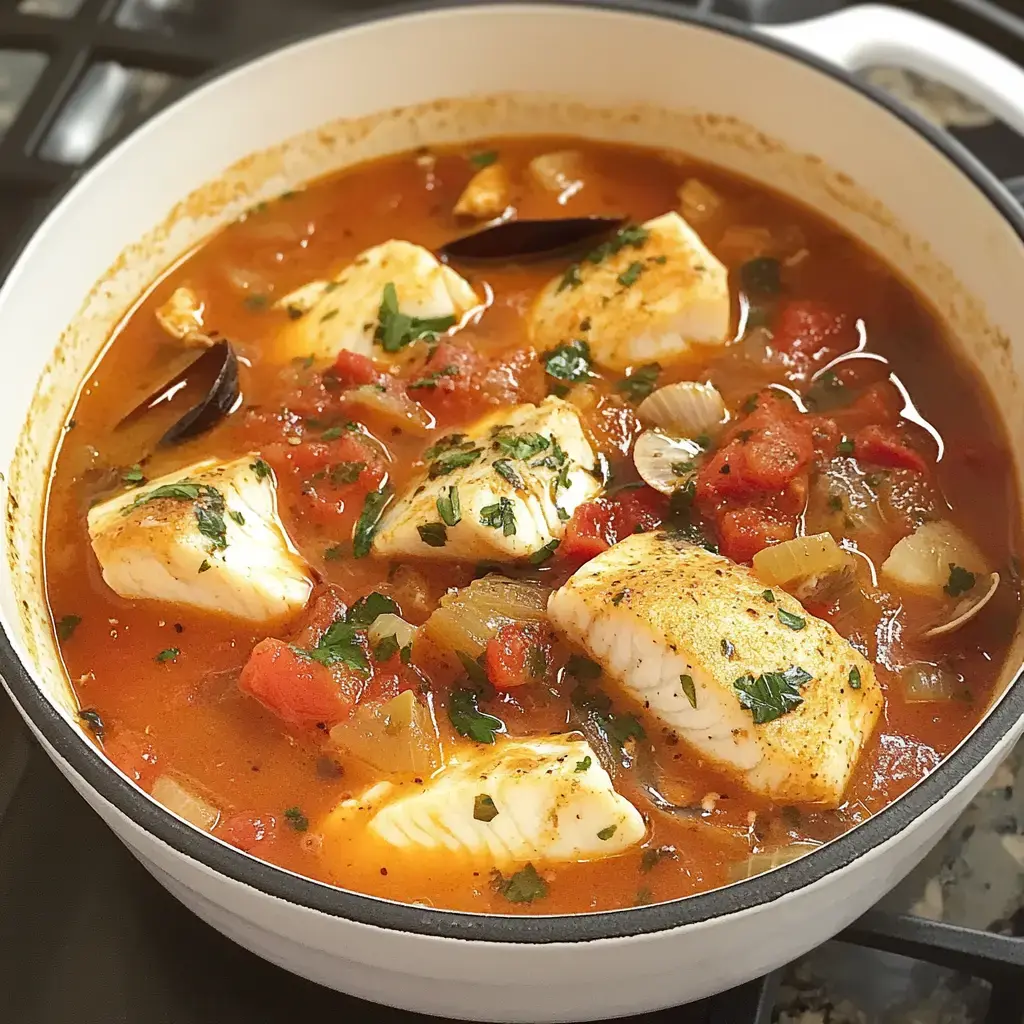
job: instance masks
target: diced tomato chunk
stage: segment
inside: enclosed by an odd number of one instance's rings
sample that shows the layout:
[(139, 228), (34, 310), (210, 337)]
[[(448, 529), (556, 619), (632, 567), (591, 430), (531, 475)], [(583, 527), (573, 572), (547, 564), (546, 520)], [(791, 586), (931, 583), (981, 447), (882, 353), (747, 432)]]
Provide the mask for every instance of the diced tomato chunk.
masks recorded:
[(721, 553), (736, 562), (749, 562), (755, 554), (767, 546), (791, 539), (795, 536), (795, 523), (777, 518), (765, 509), (748, 506), (739, 508), (723, 510), (718, 519), (718, 529)]
[(265, 848), (276, 840), (276, 818), (272, 815), (257, 815), (245, 813), (240, 813), (231, 816), (220, 823), (216, 831), (218, 837), (245, 852), (251, 852), (258, 846)]
[(489, 680), (496, 689), (505, 690), (544, 679), (551, 660), (551, 638), (547, 631), (538, 623), (513, 623), (502, 626), (494, 637), (489, 640), (486, 649), (486, 669)]
[(923, 458), (895, 428), (877, 424), (872, 424), (859, 430), (854, 439), (854, 455), (859, 460), (888, 468), (902, 468), (921, 473), (925, 471), (927, 464)]
[(370, 358), (343, 348), (336, 358), (334, 366), (334, 374), (344, 386), (351, 387), (374, 384), (383, 384), (388, 376), (377, 368)]
[(772, 329), (772, 347), (794, 366), (805, 369), (814, 363), (820, 363), (856, 347), (857, 337), (855, 326), (846, 315), (835, 310), (825, 303), (813, 300), (792, 300), (781, 304)]
[(287, 643), (269, 637), (256, 645), (239, 678), (239, 689), (253, 697), (288, 724), (298, 726), (310, 726), (319, 723), (335, 723), (348, 717), (355, 702), (343, 693), (335, 676), (328, 667), (297, 654)]
[(579, 505), (568, 524), (558, 552), (562, 557), (587, 560), (599, 554), (620, 540), (634, 533), (648, 531), (657, 527), (667, 516), (668, 498), (647, 486), (622, 492), (616, 498), (602, 498)]

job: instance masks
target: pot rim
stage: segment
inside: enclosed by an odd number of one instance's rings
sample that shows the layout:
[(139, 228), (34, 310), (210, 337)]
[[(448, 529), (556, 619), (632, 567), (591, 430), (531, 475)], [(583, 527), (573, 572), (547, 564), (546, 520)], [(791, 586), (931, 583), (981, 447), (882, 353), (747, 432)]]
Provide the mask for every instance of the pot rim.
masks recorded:
[[(362, 924), (429, 937), (509, 944), (575, 943), (642, 936), (701, 923), (760, 907), (821, 881), (900, 834), (944, 798), (982, 763), (1024, 713), (1024, 669), (1018, 674), (976, 729), (924, 779), (876, 814), (811, 854), (764, 874), (721, 888), (660, 904), (591, 913), (531, 916), (470, 913), (404, 904), (348, 890), (296, 874), (250, 856), (177, 818), (122, 775), (68, 722), (42, 692), (0, 628), (0, 673), (17, 705), (45, 741), (91, 789), (139, 827), (174, 850), (225, 877), (292, 904)], [(1024, 210), (978, 160), (942, 131), (845, 70), (784, 41), (723, 18), (680, 8), (663, 0), (570, 0), (571, 6), (684, 22), (736, 37), (806, 65), (847, 85), (923, 136), (979, 189), (1024, 242)], [(496, 0), (411, 0), (379, 9), (343, 16), (319, 32), (299, 34), (258, 50), (199, 77), (178, 92), (164, 110), (230, 72), (277, 51), (318, 36), (360, 25), (444, 10), (511, 6)], [(83, 174), (75, 174), (20, 237), (13, 257), (1, 268), (5, 280), (20, 260), (27, 243), (60, 207)], [(102, 159), (129, 141), (134, 133), (104, 149), (91, 163), (86, 176), (102, 171)], [(515, 6), (567, 8), (565, 0), (511, 0)]]

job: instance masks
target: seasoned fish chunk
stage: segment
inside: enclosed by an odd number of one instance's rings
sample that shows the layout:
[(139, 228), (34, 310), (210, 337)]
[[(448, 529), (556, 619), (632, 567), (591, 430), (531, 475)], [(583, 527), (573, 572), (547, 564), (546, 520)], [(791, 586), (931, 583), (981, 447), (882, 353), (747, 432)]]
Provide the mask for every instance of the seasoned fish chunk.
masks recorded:
[[(476, 306), (479, 300), (472, 287), (459, 274), (441, 263), (426, 249), (403, 240), (390, 240), (363, 252), (331, 282), (312, 282), (282, 300), (294, 319), (278, 334), (272, 349), (280, 360), (312, 357), (316, 361), (332, 361), (342, 349), (385, 360), (413, 341), (441, 333), (458, 324), (464, 314)], [(386, 323), (381, 323), (382, 303), (386, 311)], [(375, 341), (379, 326), (384, 337)]]
[(307, 567), (295, 550), (278, 516), (275, 484), (269, 467), (255, 454), (224, 463), (208, 458), (94, 506), (88, 513), (88, 532), (105, 581), (122, 598), (161, 600), (258, 622), (275, 620), (302, 610), (313, 584)]
[(797, 601), (780, 589), (769, 590), (750, 570), (665, 533), (647, 533), (629, 537), (584, 565), (548, 601), (551, 621), (605, 667), (621, 688), (701, 755), (734, 774), (753, 791), (781, 800), (837, 806), (882, 707), (882, 695), (871, 665), (827, 623), (807, 613)]
[(573, 337), (586, 338), (597, 363), (618, 371), (632, 365), (677, 359), (688, 352), (692, 344), (721, 345), (729, 339), (730, 305), (727, 270), (705, 246), (695, 231), (676, 212), (669, 212), (642, 225), (624, 228), (612, 239), (547, 284), (537, 296), (529, 316), (529, 331), (534, 345), (541, 350), (551, 349)]
[(644, 840), (645, 824), (636, 808), (614, 790), (611, 780), (586, 740), (572, 734), (517, 740), (505, 739), (465, 760), (453, 760), (424, 785), (377, 785), (361, 799), (349, 801), (332, 811), (322, 831), (329, 837), (333, 823), (357, 814), (371, 814), (368, 830), (393, 848), (411, 852), (437, 851), (500, 867), (525, 862), (566, 862), (596, 860), (618, 854)]
[(602, 489), (594, 475), (596, 457), (584, 433), (575, 406), (551, 396), (538, 406), (526, 404), (486, 417), (467, 434), (449, 435), (426, 451), (427, 471), (410, 483), (407, 492), (386, 512), (374, 541), (374, 552), (385, 557), (404, 555), (458, 560), (492, 558), (501, 560), (525, 558), (558, 541), (575, 508), (596, 495)]

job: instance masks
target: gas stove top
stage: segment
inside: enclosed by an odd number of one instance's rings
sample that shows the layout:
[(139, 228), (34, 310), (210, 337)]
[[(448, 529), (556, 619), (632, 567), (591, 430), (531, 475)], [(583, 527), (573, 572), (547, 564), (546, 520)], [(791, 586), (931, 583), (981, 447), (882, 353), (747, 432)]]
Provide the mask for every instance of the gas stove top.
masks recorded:
[[(363, 1003), (296, 978), (241, 949), (195, 918), (157, 884), (66, 783), (31, 737), (7, 699), (0, 693), (0, 975), (6, 982), (0, 1019), (29, 1024), (136, 1024), (196, 1024), (337, 1018), (403, 1024), (428, 1018)], [(645, 1024), (816, 1024), (1024, 1024), (1024, 755), (1019, 751), (928, 862), (882, 906), (799, 964), (711, 999), (634, 1019)], [(347, 15), (376, 6), (370, 0), (0, 0), (0, 231), (9, 261), (50, 199), (103, 150), (206, 72), (275, 41), (327, 26)], [(1024, 202), (1024, 140), (950, 91), (891, 69), (874, 69), (871, 79), (940, 123), (976, 153)], [(1024, 9), (1019, 0), (923, 0), (899, 4), (948, 22), (1024, 64)], [(754, 21), (783, 22), (828, 13), (849, 5), (843, 0), (679, 0), (682, 7)]]

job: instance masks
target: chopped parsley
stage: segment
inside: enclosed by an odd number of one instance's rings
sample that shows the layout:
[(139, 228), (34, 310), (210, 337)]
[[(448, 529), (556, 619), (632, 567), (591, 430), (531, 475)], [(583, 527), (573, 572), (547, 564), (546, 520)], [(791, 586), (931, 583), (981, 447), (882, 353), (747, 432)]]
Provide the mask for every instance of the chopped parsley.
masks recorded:
[(645, 269), (645, 265), (639, 261), (633, 261), (626, 270), (619, 274), (616, 281), (625, 288), (631, 287), (639, 278)]
[(591, 362), (590, 346), (585, 340), (577, 339), (559, 345), (542, 356), (547, 374), (559, 380), (578, 382), (585, 380), (590, 376)]
[(446, 525), (442, 522), (430, 522), (432, 523), (421, 524), (417, 526), (417, 531), (422, 542), (432, 547), (439, 548), (445, 546), (448, 538)]
[(592, 765), (592, 759), (590, 755), (586, 755), (583, 759), (577, 762), (574, 771), (577, 773), (581, 773), (587, 771)]
[(848, 680), (851, 689), (858, 690), (861, 688), (862, 683), (860, 671), (857, 667), (852, 667), (849, 673)]
[(159, 663), (162, 663), (175, 660), (180, 654), (180, 648), (172, 647), (161, 651), (156, 655), (154, 660)]
[(387, 661), (400, 651), (400, 647), (396, 634), (389, 635), (391, 636), (382, 637), (373, 650), (373, 657), (379, 664)]
[(693, 708), (697, 707), (696, 691), (693, 677), (687, 674), (680, 674), (680, 686), (684, 694)]
[(601, 676), (602, 670), (599, 664), (586, 657), (573, 654), (569, 658), (566, 664), (566, 671), (582, 682), (595, 680)]
[(257, 482), (271, 476), (272, 472), (271, 468), (267, 462), (261, 458), (257, 458), (254, 463), (250, 464), (250, 468), (255, 474)]
[(451, 724), (459, 734), (478, 743), (491, 744), (495, 743), (495, 735), (505, 731), (504, 723), (500, 719), (479, 711), (477, 693), (473, 690), (462, 688), (451, 692), (448, 702), (448, 714)]
[(755, 724), (762, 724), (772, 721), (793, 710), (803, 702), (799, 689), (813, 677), (799, 666), (793, 666), (783, 672), (766, 672), (755, 678), (749, 674), (736, 680), (733, 685), (742, 707), (750, 711)]
[(572, 263), (565, 271), (558, 287), (557, 292), (561, 292), (567, 288), (578, 288), (582, 283), (580, 276), (580, 266), (576, 263)]
[(345, 617), (346, 623), (359, 627), (369, 627), (381, 614), (399, 614), (399, 607), (393, 599), (376, 591), (374, 591), (356, 601), (349, 609)]
[(450, 485), (446, 490), (442, 490), (436, 500), (437, 511), (444, 525), (454, 528), (461, 520), (461, 504), (457, 485)]
[(526, 460), (551, 447), (551, 441), (539, 433), (531, 432), (520, 434), (507, 434), (502, 432), (497, 434), (493, 443), (495, 449), (515, 459)]
[(315, 648), (308, 649), (296, 647), (291, 648), (297, 653), (325, 666), (342, 665), (365, 675), (369, 672), (369, 663), (360, 641), (361, 628), (355, 624), (338, 619), (326, 630)]
[(506, 879), (496, 870), (493, 876), (493, 883), (496, 891), (510, 902), (515, 903), (530, 903), (547, 895), (548, 891), (547, 883), (537, 872), (533, 865), (529, 863), (522, 869)]
[(320, 438), (325, 441), (331, 441), (339, 439), (344, 434), (344, 428), (340, 425), (332, 425), (324, 430)]
[(506, 458), (502, 458), (495, 461), (493, 465), (494, 470), (505, 480), (515, 488), (521, 490), (526, 487), (521, 477), (515, 469), (510, 459)]
[(400, 351), (412, 342), (426, 338), (433, 339), (456, 324), (456, 317), (450, 316), (424, 319), (400, 313), (397, 293), (394, 283), (389, 281), (384, 287), (378, 313), (378, 322), (373, 339), (387, 352), (394, 353)]
[(621, 750), (630, 738), (643, 739), (646, 735), (641, 724), (634, 715), (613, 712), (610, 698), (600, 690), (591, 690), (582, 684), (574, 689), (571, 695), (572, 704), (589, 715), (593, 723), (608, 740), (612, 742)]
[(558, 539), (553, 539), (535, 551), (529, 557), (530, 563), (534, 565), (540, 565), (550, 560), (561, 543)]
[(583, 258), (586, 262), (597, 264), (627, 247), (640, 248), (645, 244), (649, 237), (649, 231), (641, 225), (627, 225), (616, 232), (614, 236), (591, 251)]
[(777, 259), (770, 257), (758, 257), (744, 263), (739, 270), (740, 281), (743, 289), (748, 295), (759, 297), (766, 297), (778, 294), (781, 290), (781, 265)]
[(606, 827), (597, 832), (597, 838), (602, 841), (610, 840), (614, 835), (617, 829), (617, 824), (613, 824)]
[(855, 445), (853, 441), (844, 437), (837, 445), (836, 450), (838, 455), (852, 455), (855, 450)]
[(456, 654), (464, 668), (469, 679), (475, 686), (482, 688), (489, 685), (489, 679), (486, 671), (481, 662), (473, 658), (466, 651), (458, 650)]
[(467, 158), (471, 165), (478, 170), (485, 168), (492, 165), (498, 160), (499, 156), (497, 150), (487, 150), (471, 153)]
[(946, 594), (954, 598), (970, 591), (976, 585), (976, 575), (964, 568), (953, 563), (949, 563), (949, 579), (943, 589)]
[(308, 831), (309, 823), (308, 819), (299, 808), (294, 806), (284, 810), (284, 817), (295, 831), (300, 832)]
[(73, 614), (63, 615), (56, 623), (55, 628), (59, 641), (66, 641), (70, 639), (82, 620), (81, 616)]
[(243, 301), (246, 308), (254, 312), (263, 310), (267, 307), (269, 300), (265, 294), (259, 293), (253, 293), (245, 297)]
[(486, 822), (490, 822), (497, 816), (499, 812), (492, 798), (486, 794), (478, 794), (474, 800), (474, 805), (473, 816), (475, 820)]
[(407, 385), (407, 390), (418, 389), (436, 389), (439, 381), (445, 377), (453, 377), (458, 376), (460, 372), (458, 367), (451, 365), (447, 365), (438, 370), (432, 372), (423, 377), (413, 381)]
[(139, 464), (135, 464), (122, 474), (122, 481), (127, 486), (138, 486), (145, 482), (146, 478)]
[(212, 566), (208, 559), (204, 558), (200, 564), (197, 573), (203, 573), (211, 569)]
[(97, 739), (102, 739), (104, 734), (104, 724), (102, 718), (97, 710), (93, 708), (83, 708), (78, 712), (77, 716), (82, 723), (90, 730)]
[(163, 485), (138, 497), (122, 511), (122, 515), (127, 515), (146, 503), (159, 500), (193, 501), (199, 532), (210, 540), (214, 548), (226, 548), (226, 526), (224, 520), (225, 500), (221, 492), (212, 486), (203, 484), (194, 484), (183, 481), (178, 483)]
[(639, 401), (650, 395), (655, 388), (661, 369), (660, 364), (655, 362), (638, 367), (627, 376), (616, 383), (616, 390), (622, 393), (631, 401)]
[(480, 511), (479, 521), (482, 525), (496, 529), (500, 528), (506, 537), (515, 535), (517, 528), (513, 503), (509, 498), (502, 496), (497, 503), (483, 507)]
[(767, 589), (762, 592), (762, 597), (765, 602), (770, 603), (775, 603), (775, 597), (773, 591), (769, 589)]
[(361, 474), (367, 467), (366, 462), (343, 462), (334, 465), (330, 470), (328, 476), (333, 485), (345, 485), (357, 482)]
[(241, 512), (233, 510), (228, 511), (229, 518), (237, 524), (244, 527), (245, 521), (244, 516)]
[(367, 494), (365, 498), (362, 511), (355, 525), (353, 535), (353, 555), (357, 558), (365, 557), (369, 554), (374, 536), (385, 507), (392, 496), (391, 488), (385, 485), (378, 490)]
[(795, 631), (803, 630), (806, 625), (806, 620), (802, 617), (789, 612), (780, 606), (777, 612), (777, 616), (780, 623)]
[[(459, 440), (444, 448), (439, 448), (443, 441), (428, 449), (424, 454), (424, 460), (431, 460), (428, 470), (428, 475), (431, 480), (444, 475), (458, 468), (464, 468), (470, 466), (483, 454), (483, 450), (477, 447), (471, 442)], [(453, 438), (460, 438), (464, 435), (452, 435)]]
[(324, 554), (324, 558), (329, 561), (337, 560), (344, 556), (344, 545), (338, 544), (325, 549)]

